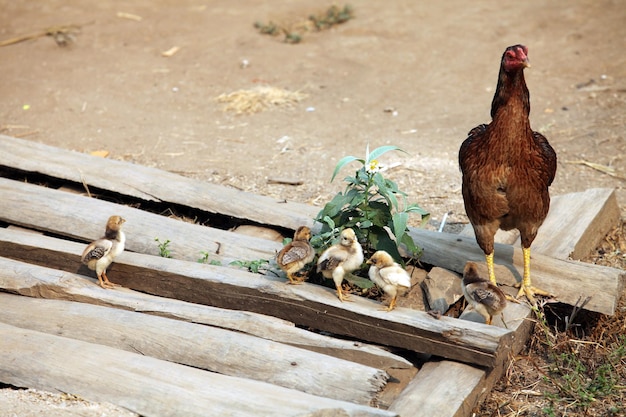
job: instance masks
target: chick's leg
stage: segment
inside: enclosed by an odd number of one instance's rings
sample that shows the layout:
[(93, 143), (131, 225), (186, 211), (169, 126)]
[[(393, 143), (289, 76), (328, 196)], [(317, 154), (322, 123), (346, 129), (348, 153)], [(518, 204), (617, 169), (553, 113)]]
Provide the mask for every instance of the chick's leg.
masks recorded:
[(332, 275), (336, 288), (338, 297), (342, 302), (345, 301), (349, 301), (349, 295), (343, 293), (342, 286), (341, 286), (343, 281), (344, 275), (344, 273), (343, 268), (339, 267), (334, 270)]
[(303, 280), (296, 278), (293, 273), (287, 273), (287, 278), (288, 276), (289, 282), (287, 283), (294, 285), (298, 285), (303, 283)]
[(524, 267), (522, 283), (515, 285), (521, 287), (517, 295), (517, 299), (523, 295), (526, 295), (527, 298), (534, 306), (535, 302), (534, 296), (537, 295), (548, 296), (552, 296), (549, 292), (536, 288), (531, 285), (530, 270), (530, 247), (526, 248), (522, 248), (523, 253)]
[(101, 275), (104, 280), (104, 287), (102, 284), (102, 280), (101, 282), (101, 286), (104, 288), (109, 288), (107, 289), (118, 287), (121, 285), (110, 282), (106, 274), (106, 271), (103, 271)]
[(384, 310), (389, 311), (390, 311), (394, 309), (396, 305), (397, 295), (394, 295), (391, 300), (389, 306)]

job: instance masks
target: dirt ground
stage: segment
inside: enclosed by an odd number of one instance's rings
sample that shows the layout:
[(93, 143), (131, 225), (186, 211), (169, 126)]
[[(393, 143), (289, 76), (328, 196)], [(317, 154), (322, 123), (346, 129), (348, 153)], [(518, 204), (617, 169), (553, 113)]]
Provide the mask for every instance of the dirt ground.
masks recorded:
[[(525, 72), (531, 95), (531, 124), (548, 138), (560, 158), (552, 195), (600, 187), (617, 188), (621, 210), (626, 215), (626, 56), (623, 51), (626, 34), (626, 7), (618, 0), (479, 2), (352, 1), (354, 18), (328, 30), (304, 33), (300, 44), (283, 43), (283, 36), (261, 35), (252, 24), (272, 21), (289, 29), (331, 5), (313, 1), (197, 1), (136, 0), (132, 2), (60, 0), (41, 2), (0, 0), (0, 41), (58, 26), (79, 25), (68, 45), (60, 48), (51, 36), (41, 36), (0, 48), (0, 133), (82, 152), (109, 151), (109, 157), (146, 165), (272, 197), (322, 206), (345, 185), (339, 180), (329, 183), (336, 162), (345, 155), (364, 156), (366, 146), (397, 145), (408, 153), (387, 153), (381, 162), (389, 167), (386, 176), (396, 181), (409, 198), (432, 213), (432, 228), (449, 212), (448, 227), (465, 223), (456, 153), (470, 128), (488, 121), (501, 54), (506, 46), (522, 42), (528, 46), (532, 68)], [(305, 97), (291, 105), (275, 105), (255, 114), (236, 114), (216, 100), (219, 95), (263, 86), (303, 93)]]

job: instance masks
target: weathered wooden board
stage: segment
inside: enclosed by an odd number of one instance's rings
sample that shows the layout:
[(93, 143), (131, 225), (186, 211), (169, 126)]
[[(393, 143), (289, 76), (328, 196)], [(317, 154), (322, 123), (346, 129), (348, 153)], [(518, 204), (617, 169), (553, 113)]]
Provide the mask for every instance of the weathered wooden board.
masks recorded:
[(366, 406), (312, 395), (262, 382), (222, 375), (105, 346), (20, 328), (0, 323), (0, 381), (19, 387), (29, 387), (55, 392), (69, 392), (94, 401), (106, 401), (128, 409), (147, 417), (220, 415), (227, 416), (296, 416), (324, 410), (334, 410), (352, 416), (391, 416), (397, 414)]
[[(314, 328), (335, 334), (353, 337), (370, 342), (408, 349), (423, 353), (435, 353), (443, 357), (490, 367), (506, 359), (506, 353), (511, 342), (512, 332), (492, 326), (480, 325), (451, 318), (435, 319), (424, 312), (401, 308), (388, 312), (380, 311), (380, 303), (353, 295), (353, 302), (340, 302), (332, 289), (312, 284), (286, 285), (283, 281), (232, 269), (131, 253), (123, 253), (115, 264), (117, 281), (129, 288), (166, 297), (176, 298), (191, 302), (227, 308), (240, 309), (270, 315), (292, 321), (297, 324)], [(57, 289), (45, 290), (38, 277), (51, 276), (62, 282), (67, 273), (59, 271), (72, 266), (65, 263), (66, 257), (48, 255), (48, 265), (51, 269), (0, 257), (0, 288), (21, 286), (17, 293), (36, 297), (44, 291), (52, 292)], [(29, 262), (38, 262), (33, 257), (35, 252), (26, 248), (13, 254), (20, 256), (18, 252), (28, 252)], [(3, 242), (2, 250), (9, 246)]]
[[(551, 200), (550, 210), (547, 217), (531, 247), (533, 253), (541, 253), (559, 259), (582, 259), (591, 253), (612, 227), (617, 224), (620, 216), (620, 211), (615, 191), (614, 189), (596, 188), (579, 192), (553, 196)], [(496, 238), (496, 242), (510, 244), (516, 246), (520, 245), (519, 234), (517, 230), (506, 232), (499, 230)], [(461, 233), (461, 235), (474, 238), (473, 226), (469, 225)], [(503, 239), (506, 233), (510, 237)]]
[(227, 375), (267, 382), (276, 385), (326, 397), (369, 405), (384, 387), (389, 376), (387, 372), (348, 361), (233, 331), (113, 308), (59, 300), (47, 300), (0, 293), (0, 321), (18, 327), (108, 346)]
[(2, 201), (0, 220), (88, 242), (102, 236), (108, 217), (115, 214), (120, 215), (126, 219), (124, 227), (127, 236), (126, 247), (129, 251), (158, 255), (159, 248), (155, 238), (172, 241), (168, 247), (173, 258), (195, 261), (201, 258), (203, 250), (209, 252), (212, 259), (217, 259), (225, 263), (235, 260), (271, 259), (282, 246), (280, 243), (233, 233), (222, 230), (185, 222), (122, 205), (26, 183), (0, 178), (0, 194)]
[[(105, 290), (94, 284), (95, 280), (87, 280), (81, 275), (65, 274), (46, 269), (46, 273), (32, 274), (27, 277), (5, 275), (0, 287), (9, 292), (47, 298), (54, 298), (113, 307), (227, 329), (295, 346), (359, 363), (381, 369), (399, 368), (406, 369), (413, 366), (407, 360), (380, 347), (361, 342), (357, 343), (327, 336), (305, 330), (297, 327), (291, 322), (274, 317), (241, 310), (224, 309), (141, 293), (127, 288), (119, 288), (113, 291)], [(12, 246), (24, 248), (22, 260), (39, 259), (45, 266), (51, 258), (66, 265), (68, 269), (79, 268), (74, 251), (78, 250), (77, 243), (57, 239), (37, 236), (17, 230), (0, 229), (0, 253)], [(10, 271), (16, 267), (4, 265)]]
[(388, 408), (402, 416), (423, 417), (465, 417), (470, 416), (476, 400), (474, 393), (475, 388), (483, 383), (485, 378), (485, 371), (477, 368), (456, 362), (448, 361), (431, 361), (422, 366), (417, 377), (412, 380), (406, 389), (405, 394), (401, 396)]
[[(533, 284), (556, 295), (557, 300), (574, 306), (581, 295), (592, 296), (591, 300), (584, 309), (610, 315), (614, 314), (626, 277), (626, 272), (618, 269), (573, 261), (558, 259), (535, 252), (532, 254), (531, 271)], [(462, 273), (466, 261), (485, 262), (484, 254), (477, 244), (474, 238), (435, 232), (421, 229), (411, 229), (411, 235), (424, 250), (421, 260), (425, 263)], [(495, 243), (495, 271), (499, 284), (510, 285), (520, 281), (523, 271), (523, 260), (521, 248)]]
[(196, 180), (161, 170), (121, 161), (112, 160), (66, 150), (31, 141), (0, 135), (0, 164), (9, 167), (29, 172), (35, 172), (110, 191), (150, 201), (168, 202), (201, 209), (211, 213), (215, 213), (253, 221), (258, 223), (295, 229), (302, 225), (313, 226), (313, 220), (319, 209), (240, 191), (230, 188)]

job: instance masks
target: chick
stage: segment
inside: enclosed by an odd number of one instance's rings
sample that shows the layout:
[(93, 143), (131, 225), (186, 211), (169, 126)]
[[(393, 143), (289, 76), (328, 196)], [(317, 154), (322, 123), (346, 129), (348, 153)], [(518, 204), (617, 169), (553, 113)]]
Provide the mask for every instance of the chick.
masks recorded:
[(467, 302), (473, 306), (475, 311), (482, 315), (485, 319), (487, 324), (491, 324), (493, 316), (501, 312), (506, 307), (506, 295), (502, 290), (488, 280), (480, 277), (478, 273), (477, 264), (473, 262), (467, 262), (464, 269), (462, 284), (462, 288), (464, 296)]
[(386, 252), (381, 250), (374, 253), (366, 263), (370, 265), (369, 272), (369, 278), (389, 296), (392, 298), (388, 306), (382, 310), (389, 311), (394, 310), (398, 295), (402, 295), (410, 289), (411, 285), (410, 277), (406, 270), (393, 260), (393, 258)]
[(363, 262), (363, 251), (361, 246), (358, 241), (354, 231), (350, 228), (345, 228), (340, 235), (340, 242), (326, 249), (319, 258), (317, 264), (317, 272), (321, 272), (325, 278), (332, 278), (335, 284), (340, 301), (348, 300), (348, 295), (343, 293), (341, 285), (346, 274), (356, 270), (360, 267)]
[(89, 269), (95, 270), (99, 281), (99, 285), (103, 288), (112, 288), (120, 285), (110, 282), (106, 274), (106, 270), (113, 261), (116, 256), (123, 252), (125, 244), (125, 235), (121, 228), (125, 220), (120, 216), (115, 215), (110, 217), (107, 222), (104, 236), (89, 244), (83, 252), (81, 259), (82, 263), (88, 266)]
[(311, 235), (311, 231), (309, 227), (301, 226), (295, 232), (293, 240), (282, 248), (277, 255), (276, 261), (279, 266), (287, 275), (290, 284), (301, 284), (304, 280), (295, 277), (294, 274), (303, 269), (308, 264), (313, 261), (316, 253), (309, 242)]

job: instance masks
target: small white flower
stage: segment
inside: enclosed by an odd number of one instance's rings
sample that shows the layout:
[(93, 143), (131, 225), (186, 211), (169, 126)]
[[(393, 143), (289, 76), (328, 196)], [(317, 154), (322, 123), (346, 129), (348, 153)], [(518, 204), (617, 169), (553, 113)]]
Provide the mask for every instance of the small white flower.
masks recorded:
[(366, 168), (366, 171), (370, 174), (374, 174), (380, 171), (381, 170), (381, 166), (378, 161), (378, 160), (375, 159), (370, 161)]

